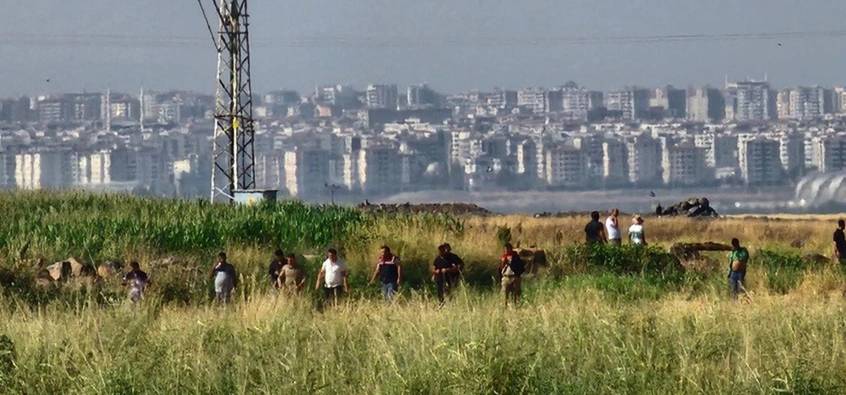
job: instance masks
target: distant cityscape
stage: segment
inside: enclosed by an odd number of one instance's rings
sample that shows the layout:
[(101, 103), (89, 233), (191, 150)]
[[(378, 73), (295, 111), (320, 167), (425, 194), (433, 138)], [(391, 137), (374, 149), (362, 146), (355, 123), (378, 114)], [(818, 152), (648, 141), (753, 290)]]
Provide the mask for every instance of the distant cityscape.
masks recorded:
[[(810, 86), (774, 89), (768, 81), (727, 81), (723, 87), (655, 88), (629, 87), (607, 92), (595, 91), (572, 82), (553, 88), (496, 89), (444, 94), (423, 83), (402, 88), (392, 84), (372, 84), (361, 90), (345, 85), (319, 86), (307, 94), (285, 89), (255, 96), (256, 142), (256, 187), (280, 190), (280, 195), (309, 200), (327, 200), (330, 195), (349, 199), (380, 198), (404, 192), (439, 190), (489, 191), (566, 190), (723, 186), (753, 189), (794, 185), (808, 174), (846, 171), (846, 87)], [(177, 91), (155, 92), (142, 90), (134, 94), (111, 92), (58, 94), (0, 99), (0, 187), (29, 190), (74, 188), (150, 195), (209, 198), (214, 99), (211, 95)]]

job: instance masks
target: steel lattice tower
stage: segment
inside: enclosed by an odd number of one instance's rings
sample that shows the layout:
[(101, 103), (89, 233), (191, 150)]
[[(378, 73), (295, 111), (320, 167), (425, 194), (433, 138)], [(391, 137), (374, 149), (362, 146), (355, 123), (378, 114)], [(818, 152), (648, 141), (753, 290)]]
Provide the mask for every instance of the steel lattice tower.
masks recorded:
[(215, 122), (213, 138), (211, 192), (211, 201), (232, 201), (235, 190), (249, 190), (255, 188), (254, 131), (250, 70), (250, 48), (247, 0), (212, 0), (218, 19), (219, 28), (217, 34), (212, 33), (210, 20), (203, 7), (202, 0), (198, 0), (214, 40), (218, 55), (216, 94), (214, 118)]

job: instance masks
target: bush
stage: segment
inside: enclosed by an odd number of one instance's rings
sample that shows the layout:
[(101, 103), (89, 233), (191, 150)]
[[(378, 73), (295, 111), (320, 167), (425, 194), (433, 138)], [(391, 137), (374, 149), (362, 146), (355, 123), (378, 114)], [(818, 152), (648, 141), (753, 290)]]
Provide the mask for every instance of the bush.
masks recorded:
[(801, 283), (807, 270), (815, 270), (820, 268), (819, 264), (806, 262), (799, 254), (790, 252), (782, 252), (770, 250), (761, 250), (756, 255), (752, 263), (758, 265), (763, 268), (766, 275), (766, 282), (768, 290), (781, 294), (785, 294), (794, 289)]
[(659, 274), (663, 275), (676, 273), (682, 270), (678, 260), (660, 247), (624, 245), (619, 247), (600, 244), (589, 245), (581, 244), (565, 247), (564, 257), (567, 265), (577, 270), (592, 272), (610, 272), (616, 274)]

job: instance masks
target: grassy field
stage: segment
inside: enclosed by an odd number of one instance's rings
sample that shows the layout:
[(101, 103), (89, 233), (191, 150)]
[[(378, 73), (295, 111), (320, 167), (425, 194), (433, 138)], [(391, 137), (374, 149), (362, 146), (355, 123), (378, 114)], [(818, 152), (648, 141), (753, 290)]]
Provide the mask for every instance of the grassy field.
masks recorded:
[[(839, 267), (831, 262), (808, 262), (804, 254), (831, 254), (832, 219), (729, 218), (717, 220), (646, 218), (651, 248), (587, 249), (580, 245), (585, 218), (577, 217), (535, 219), (517, 216), (455, 218), (441, 215), (373, 216), (342, 208), (318, 208), (289, 203), (250, 208), (206, 205), (201, 203), (78, 194), (16, 193), (0, 195), (4, 221), (0, 222), (0, 387), (3, 393), (359, 393), (382, 394), (405, 393), (843, 393), (846, 389), (846, 283)], [(270, 253), (277, 247), (309, 257), (304, 263), (312, 278), (322, 250), (329, 246), (338, 247), (351, 266), (353, 292), (342, 306), (321, 309), (319, 298), (310, 291), (296, 299), (270, 292), (263, 276)], [(75, 280), (63, 285), (39, 286), (34, 280), (42, 265), (71, 256), (91, 264), (139, 259), (155, 282), (141, 306), (129, 306), (115, 277), (98, 282)], [(751, 303), (732, 303), (727, 297), (723, 254), (707, 254), (683, 270), (675, 268), (667, 247), (678, 241), (726, 241), (738, 236), (753, 252), (747, 286), (752, 293)], [(515, 244), (545, 248), (549, 264), (524, 282), (524, 304), (506, 310), (494, 285), (496, 260), (505, 234)], [(467, 262), (466, 284), (440, 309), (426, 274), (437, 245), (448, 240)], [(390, 244), (407, 265), (408, 281), (397, 304), (386, 305), (366, 282), (379, 245)], [(243, 278), (236, 302), (225, 307), (211, 305), (206, 273), (217, 250), (227, 250)]]

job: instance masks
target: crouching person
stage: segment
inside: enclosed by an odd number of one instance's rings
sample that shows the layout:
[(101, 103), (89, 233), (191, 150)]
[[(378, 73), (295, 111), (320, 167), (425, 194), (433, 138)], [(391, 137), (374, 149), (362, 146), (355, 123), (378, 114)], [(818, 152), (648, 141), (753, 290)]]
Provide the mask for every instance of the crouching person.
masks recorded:
[(509, 297), (515, 305), (519, 302), (521, 295), (521, 277), (525, 270), (525, 265), (517, 252), (513, 250), (513, 246), (508, 242), (505, 246), (505, 251), (501, 258), (500, 269), (502, 290), (505, 298), (505, 305), (508, 307)]
[(143, 299), (144, 293), (149, 282), (148, 274), (140, 269), (140, 264), (136, 261), (131, 261), (130, 266), (131, 270), (123, 276), (122, 283), (123, 285), (128, 287), (129, 291), (128, 296), (131, 302), (136, 303)]

